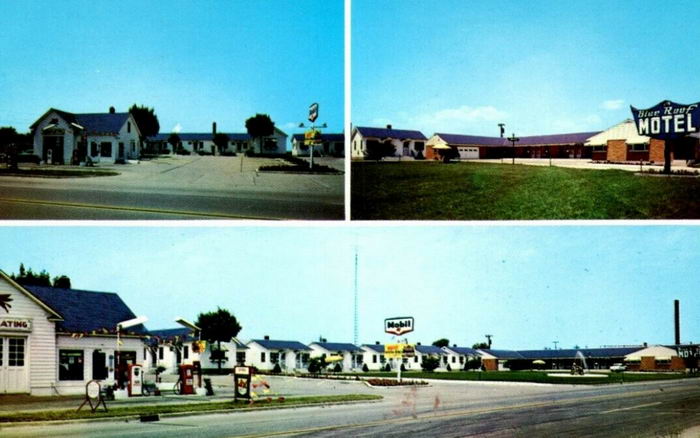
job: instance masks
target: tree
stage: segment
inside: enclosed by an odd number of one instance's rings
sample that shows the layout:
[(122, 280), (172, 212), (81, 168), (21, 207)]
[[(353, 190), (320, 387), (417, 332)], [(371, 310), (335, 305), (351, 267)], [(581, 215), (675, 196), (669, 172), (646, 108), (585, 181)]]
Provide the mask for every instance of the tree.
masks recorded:
[[(198, 316), (195, 325), (201, 329), (201, 337), (210, 342), (217, 342), (217, 350), (221, 352), (221, 342), (228, 342), (239, 333), (242, 328), (238, 322), (235, 316), (228, 311), (229, 310), (218, 308), (215, 312), (201, 313)], [(219, 357), (217, 360), (219, 372), (221, 369), (223, 360)]]
[(167, 141), (172, 147), (173, 153), (177, 153), (178, 145), (180, 144), (181, 140), (178, 134), (176, 133), (171, 133)]
[(366, 146), (366, 158), (370, 160), (376, 160), (378, 161), (385, 157), (395, 155), (396, 149), (392, 142), (388, 140), (384, 142), (369, 140)]
[(422, 360), (421, 366), (424, 371), (428, 372), (432, 372), (437, 368), (438, 368), (440, 364), (440, 360), (439, 357), (428, 356), (424, 356)]
[(0, 153), (5, 154), (8, 166), (11, 169), (17, 169), (18, 161), (17, 163), (18, 145), (22, 140), (22, 136), (16, 132), (15, 127), (0, 127)]
[(59, 288), (70, 289), (71, 287), (71, 281), (69, 277), (65, 275), (61, 275), (53, 278), (53, 287)]
[(314, 374), (318, 373), (325, 368), (326, 364), (325, 357), (327, 356), (324, 354), (321, 356), (309, 358), (309, 363), (307, 368), (309, 373)]
[(146, 106), (138, 106), (134, 103), (129, 109), (129, 112), (134, 118), (141, 134), (141, 139), (157, 135), (159, 133), (160, 129), (158, 118), (154, 111), (154, 108), (149, 108)]
[(473, 356), (469, 356), (465, 362), (464, 370), (474, 370), (480, 368), (482, 364), (481, 358), (479, 357)]
[(262, 139), (266, 137), (273, 135), (274, 133), (275, 126), (269, 115), (265, 114), (259, 114), (259, 113), (254, 116), (247, 119), (245, 125), (248, 133), (254, 141), (257, 140), (260, 146), (260, 152), (263, 148)]
[(488, 349), (491, 347), (485, 342), (479, 342), (474, 344), (473, 344), (472, 348), (475, 349)]
[(432, 345), (440, 348), (449, 346), (449, 340), (446, 338), (442, 338), (433, 342)]
[(229, 135), (227, 135), (223, 133), (218, 133), (213, 137), (213, 141), (216, 146), (217, 146), (219, 153), (223, 152), (227, 147), (230, 140), (228, 136)]

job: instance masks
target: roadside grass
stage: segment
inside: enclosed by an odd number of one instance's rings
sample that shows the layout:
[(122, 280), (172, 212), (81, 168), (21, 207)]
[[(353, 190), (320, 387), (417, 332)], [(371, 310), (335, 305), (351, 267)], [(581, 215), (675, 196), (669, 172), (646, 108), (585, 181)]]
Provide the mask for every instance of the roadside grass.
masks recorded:
[[(600, 377), (588, 377), (568, 376), (568, 372), (563, 372), (566, 376), (559, 377), (547, 375), (552, 371), (545, 372), (541, 371), (491, 371), (487, 372), (471, 371), (436, 372), (417, 372), (407, 371), (402, 373), (402, 378), (414, 379), (456, 380), (479, 381), (529, 382), (538, 383), (563, 384), (580, 384), (591, 385), (628, 383), (646, 381), (680, 379), (688, 376), (684, 374), (668, 373), (609, 373), (606, 378)], [(368, 377), (396, 377), (396, 372), (369, 372), (358, 375)]]
[(62, 178), (89, 177), (114, 176), (119, 175), (119, 172), (104, 170), (87, 170), (65, 169), (56, 169), (36, 168), (22, 169), (22, 168), (14, 170), (7, 168), (0, 168), (0, 176), (34, 177)]
[(239, 410), (265, 408), (283, 408), (309, 404), (319, 404), (370, 401), (382, 399), (380, 395), (362, 394), (348, 394), (350, 395), (293, 397), (279, 399), (277, 396), (268, 400), (263, 399), (252, 402), (254, 403), (244, 402), (223, 401), (217, 402), (190, 403), (131, 406), (121, 406), (111, 407), (108, 402), (108, 411), (99, 410), (92, 414), (87, 404), (80, 412), (73, 409), (0, 413), (0, 423), (67, 420), (120, 417), (190, 412), (197, 412)]
[(620, 170), (595, 170), (465, 162), (445, 164), (434, 162), (353, 162), (351, 175), (352, 197), (352, 220), (399, 219), (425, 220), (572, 219), (661, 219), (700, 218), (700, 178), (657, 178), (636, 176), (632, 172)]

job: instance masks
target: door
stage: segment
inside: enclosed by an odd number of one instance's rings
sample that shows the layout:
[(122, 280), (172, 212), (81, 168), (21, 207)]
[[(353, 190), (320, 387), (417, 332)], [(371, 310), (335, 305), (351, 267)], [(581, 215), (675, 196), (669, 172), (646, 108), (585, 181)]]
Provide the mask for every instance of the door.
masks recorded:
[(106, 353), (96, 350), (92, 354), (92, 368), (93, 366), (92, 374), (92, 378), (98, 380), (105, 380), (108, 376), (108, 369), (106, 365)]
[(26, 338), (18, 337), (0, 337), (0, 394), (5, 393), (29, 393), (28, 365), (27, 362), (28, 357), (27, 353), (27, 342)]
[(119, 142), (118, 151), (118, 159), (120, 160), (124, 160), (125, 149), (124, 144), (123, 142)]

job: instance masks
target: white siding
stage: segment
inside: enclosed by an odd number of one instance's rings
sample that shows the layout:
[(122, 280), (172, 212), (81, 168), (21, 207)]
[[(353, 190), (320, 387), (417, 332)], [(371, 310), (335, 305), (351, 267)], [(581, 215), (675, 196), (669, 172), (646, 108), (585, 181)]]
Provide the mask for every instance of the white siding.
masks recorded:
[[(51, 111), (38, 124), (35, 129), (33, 142), (34, 154), (39, 156), (43, 161), (43, 129), (50, 124), (52, 119), (57, 118), (58, 120), (58, 128), (65, 130), (63, 149), (63, 163), (70, 164), (76, 144), (76, 139), (73, 131), (73, 127), (56, 113), (55, 111)], [(57, 160), (55, 156), (53, 160)]]

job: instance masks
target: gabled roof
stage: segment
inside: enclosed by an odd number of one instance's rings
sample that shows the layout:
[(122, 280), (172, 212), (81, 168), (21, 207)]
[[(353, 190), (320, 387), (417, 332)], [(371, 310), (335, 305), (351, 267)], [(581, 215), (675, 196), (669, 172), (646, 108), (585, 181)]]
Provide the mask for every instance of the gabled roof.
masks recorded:
[[(589, 132), (528, 136), (519, 137), (520, 141), (516, 142), (516, 147), (529, 146), (583, 144), (590, 138), (599, 133), (599, 131)], [(491, 146), (497, 146), (501, 147), (512, 146), (511, 142), (506, 138), (497, 137), (479, 136), (439, 133), (434, 134), (440, 137), (447, 143), (451, 145), (468, 145)]]
[(254, 339), (249, 342), (255, 342), (269, 350), (310, 350), (309, 347), (297, 341), (272, 340), (260, 339)]
[(444, 350), (439, 347), (438, 347), (431, 345), (415, 345), (415, 350), (423, 354), (432, 354), (439, 355), (444, 354)]
[(52, 308), (36, 296), (23, 286), (18, 283), (8, 275), (4, 271), (0, 270), (0, 278), (6, 280), (7, 282), (21, 293), (28, 297), (29, 299), (40, 307), (45, 311), (50, 314), (49, 320), (54, 321), (60, 321), (64, 319), (56, 310)]
[[(88, 333), (94, 331), (98, 334), (115, 333), (117, 324), (136, 317), (116, 293), (79, 290), (27, 285), (23, 287), (62, 316), (64, 320), (57, 323), (57, 331), (72, 333)], [(124, 330), (129, 334), (147, 335), (149, 331), (141, 324)]]
[(640, 136), (637, 131), (637, 127), (632, 119), (627, 119), (622, 122), (615, 125), (589, 138), (586, 142), (586, 146), (600, 146), (607, 145), (607, 140), (625, 140), (627, 144), (648, 144), (650, 141), (650, 137), (644, 136)]
[(404, 130), (383, 128), (365, 127), (358, 127), (360, 126), (354, 128), (365, 137), (373, 137), (383, 139), (391, 138), (404, 139), (427, 140), (427, 139), (420, 131), (414, 130)]
[(369, 349), (378, 353), (384, 353), (385, 351), (385, 346), (382, 344), (363, 344), (362, 347), (365, 347)]
[(329, 351), (346, 351), (351, 352), (360, 351), (360, 348), (350, 343), (343, 343), (321, 342), (314, 342), (309, 345), (317, 345)]
[(493, 356), (498, 359), (506, 359), (504, 360), (513, 359), (525, 359), (518, 351), (508, 350), (481, 349), (480, 351), (482, 351), (488, 354)]
[(476, 349), (465, 347), (452, 346), (448, 346), (444, 348), (460, 355), (476, 356), (478, 355), (478, 351)]
[(166, 341), (171, 340), (177, 337), (183, 340), (192, 340), (196, 339), (193, 335), (192, 330), (183, 326), (178, 328), (164, 329), (153, 330), (149, 330), (150, 335), (161, 339)]
[(518, 352), (524, 359), (571, 359), (576, 358), (579, 352), (586, 358), (606, 358), (621, 357), (637, 351), (645, 347), (640, 346), (638, 347), (625, 347), (603, 348), (562, 349), (552, 350), (519, 350)]
[(83, 127), (88, 134), (108, 134), (117, 135), (129, 117), (129, 113), (72, 113), (52, 108), (29, 127), (32, 129), (51, 112), (55, 112), (68, 123), (74, 123)]
[[(322, 134), (321, 136), (321, 140), (323, 141), (334, 142), (340, 142), (344, 141), (345, 136), (341, 133), (342, 134)], [(298, 142), (302, 141), (305, 139), (304, 134), (295, 134), (291, 137)]]

